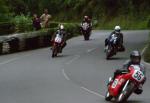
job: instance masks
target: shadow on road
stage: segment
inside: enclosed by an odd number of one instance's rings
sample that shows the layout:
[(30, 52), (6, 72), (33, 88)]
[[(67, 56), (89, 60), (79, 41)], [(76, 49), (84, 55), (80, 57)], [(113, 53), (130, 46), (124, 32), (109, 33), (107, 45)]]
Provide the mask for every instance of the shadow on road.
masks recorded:
[(70, 56), (71, 55), (65, 55), (61, 54), (55, 57), (56, 58), (62, 58)]
[(142, 103), (142, 101), (138, 100), (130, 100), (125, 103)]
[(127, 60), (129, 58), (125, 57), (113, 57), (111, 58), (107, 59), (109, 60)]
[[(122, 103), (142, 103), (142, 101), (138, 100), (129, 100), (125, 102)], [(116, 103), (113, 99), (112, 103)], [(111, 102), (110, 101), (110, 103), (111, 103)]]

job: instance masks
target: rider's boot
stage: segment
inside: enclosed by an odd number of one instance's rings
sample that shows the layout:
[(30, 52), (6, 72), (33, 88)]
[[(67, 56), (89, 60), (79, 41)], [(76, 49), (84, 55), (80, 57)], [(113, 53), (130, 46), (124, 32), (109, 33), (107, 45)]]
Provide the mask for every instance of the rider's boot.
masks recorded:
[(143, 90), (142, 88), (142, 84), (140, 85), (139, 86), (134, 92), (135, 93), (138, 95), (142, 94)]

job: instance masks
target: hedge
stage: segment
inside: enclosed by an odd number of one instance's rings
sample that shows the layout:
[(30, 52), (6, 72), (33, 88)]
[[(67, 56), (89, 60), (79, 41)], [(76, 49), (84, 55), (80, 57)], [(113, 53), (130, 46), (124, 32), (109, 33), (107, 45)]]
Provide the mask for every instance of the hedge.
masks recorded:
[[(50, 29), (46, 29), (38, 31), (31, 32), (25, 33), (21, 33), (15, 34), (4, 36), (0, 36), (0, 54), (4, 54), (16, 52), (27, 50), (35, 49), (43, 47), (49, 47), (51, 45), (50, 42), (52, 35), (56, 32), (57, 28), (49, 28)], [(68, 36), (68, 40), (69, 39), (75, 36), (79, 35), (79, 25), (77, 24), (67, 23), (63, 23), (67, 32)], [(55, 25), (54, 27), (56, 26), (56, 22)]]
[(0, 35), (4, 35), (13, 33), (14, 31), (15, 33), (15, 27), (13, 23), (5, 22), (0, 22)]

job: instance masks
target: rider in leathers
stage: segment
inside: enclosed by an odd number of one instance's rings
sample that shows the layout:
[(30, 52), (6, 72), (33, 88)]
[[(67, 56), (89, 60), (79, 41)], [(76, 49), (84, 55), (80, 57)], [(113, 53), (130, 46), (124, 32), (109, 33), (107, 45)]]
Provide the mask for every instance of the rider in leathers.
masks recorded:
[(88, 16), (84, 16), (84, 18), (82, 22), (81, 23), (81, 28), (80, 29), (82, 33), (83, 29), (82, 26), (85, 22), (86, 23), (89, 25), (88, 31), (91, 32), (92, 28), (92, 25), (91, 20)]
[[(122, 68), (123, 69), (118, 69), (114, 72), (114, 76), (111, 80), (111, 77), (108, 84), (114, 80), (117, 75), (123, 74), (129, 72), (129, 71), (128, 69), (130, 65), (138, 65), (142, 68), (141, 71), (145, 74), (143, 75), (147, 74), (145, 72), (145, 68), (143, 64), (141, 62), (141, 56), (140, 52), (135, 50), (136, 51), (132, 51), (130, 55), (130, 60), (125, 63), (124, 64)], [(134, 91), (136, 94), (141, 94), (143, 91), (142, 86), (144, 84), (145, 83), (146, 79), (146, 77), (144, 81), (142, 84), (142, 85), (141, 84), (138, 88), (138, 89)]]
[(58, 29), (54, 35), (53, 36), (51, 41), (53, 42), (55, 39), (56, 35), (60, 35), (62, 38), (61, 48), (60, 53), (61, 53), (63, 49), (67, 44), (66, 42), (67, 36), (66, 30), (64, 29), (64, 25), (60, 24)]
[(118, 48), (121, 50), (119, 51), (124, 51), (125, 47), (124, 49), (123, 42), (123, 33), (121, 33), (121, 29), (120, 26), (115, 26), (114, 31), (110, 34), (108, 38), (105, 39), (105, 51), (107, 48), (108, 43), (109, 44), (112, 37), (112, 35), (116, 35), (118, 37), (116, 45), (116, 46), (121, 48)]

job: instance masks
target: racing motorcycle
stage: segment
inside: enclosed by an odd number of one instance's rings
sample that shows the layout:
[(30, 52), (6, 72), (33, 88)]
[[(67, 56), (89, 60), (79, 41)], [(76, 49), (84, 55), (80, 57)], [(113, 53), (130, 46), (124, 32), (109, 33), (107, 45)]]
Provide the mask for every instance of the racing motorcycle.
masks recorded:
[(62, 45), (61, 47), (62, 41), (62, 37), (61, 37), (58, 35), (57, 35), (53, 43), (52, 50), (52, 58), (57, 56), (59, 52), (60, 53), (61, 53)]
[(111, 101), (112, 99), (113, 97), (117, 103), (121, 103), (127, 101), (127, 100), (130, 96), (142, 83), (145, 79), (145, 76), (143, 72), (141, 72), (141, 67), (138, 65), (131, 65), (129, 68), (129, 72), (124, 73), (121, 75), (116, 76), (116, 78), (108, 84), (108, 89), (105, 96), (105, 100), (107, 101)]
[(105, 50), (106, 54), (106, 59), (110, 59), (110, 57), (113, 57), (111, 56), (116, 55), (117, 51), (117, 45), (116, 45), (118, 38), (115, 34), (113, 34), (110, 40), (109, 41), (109, 42), (106, 48), (108, 49)]
[(89, 40), (91, 34), (90, 25), (86, 22), (85, 22), (81, 24), (81, 30), (85, 40)]

